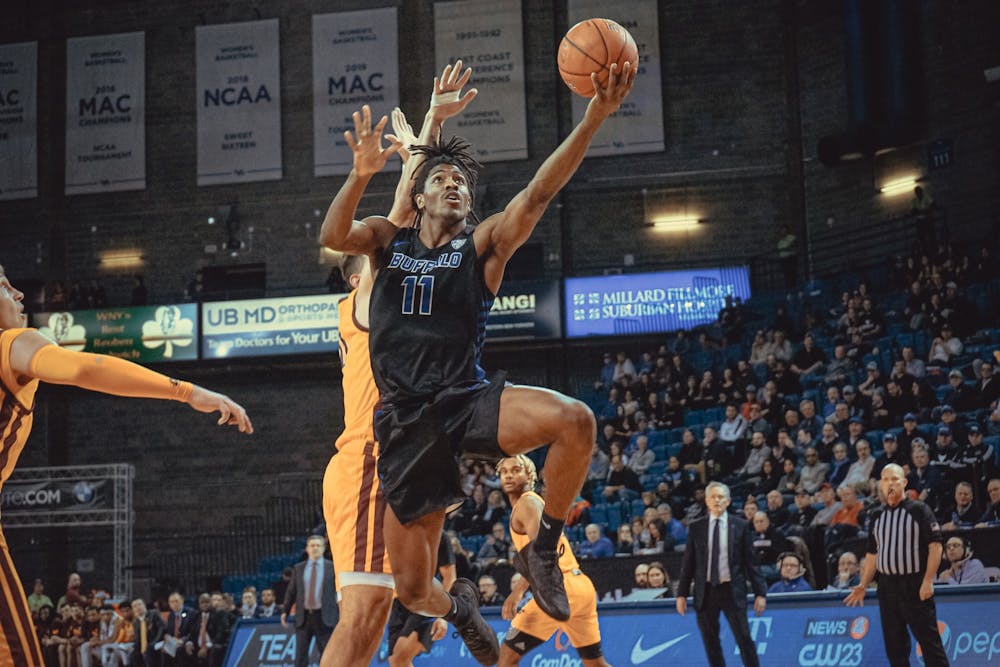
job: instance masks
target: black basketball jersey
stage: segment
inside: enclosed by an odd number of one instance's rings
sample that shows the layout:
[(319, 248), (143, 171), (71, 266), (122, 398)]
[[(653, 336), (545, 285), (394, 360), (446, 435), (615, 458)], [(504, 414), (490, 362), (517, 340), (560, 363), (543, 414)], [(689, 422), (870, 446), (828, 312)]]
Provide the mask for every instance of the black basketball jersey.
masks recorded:
[(429, 250), (419, 239), (417, 229), (405, 228), (399, 230), (383, 254), (373, 287), (370, 303), (370, 349), (373, 373), (383, 402), (387, 404), (429, 399), (445, 388), (476, 385), (485, 378), (480, 362), (487, 318), (495, 297), (485, 285), (482, 266), (475, 249), (471, 228), (466, 228), (449, 242)]

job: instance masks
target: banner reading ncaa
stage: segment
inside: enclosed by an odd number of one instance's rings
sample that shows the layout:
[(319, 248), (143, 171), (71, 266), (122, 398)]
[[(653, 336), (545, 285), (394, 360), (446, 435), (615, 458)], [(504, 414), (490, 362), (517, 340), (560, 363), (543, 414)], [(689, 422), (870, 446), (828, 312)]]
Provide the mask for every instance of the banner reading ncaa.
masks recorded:
[(325, 352), (337, 351), (339, 336), (339, 319), (337, 304), (346, 294), (326, 294), (309, 296), (203, 303), (202, 308), (202, 358), (221, 358)]

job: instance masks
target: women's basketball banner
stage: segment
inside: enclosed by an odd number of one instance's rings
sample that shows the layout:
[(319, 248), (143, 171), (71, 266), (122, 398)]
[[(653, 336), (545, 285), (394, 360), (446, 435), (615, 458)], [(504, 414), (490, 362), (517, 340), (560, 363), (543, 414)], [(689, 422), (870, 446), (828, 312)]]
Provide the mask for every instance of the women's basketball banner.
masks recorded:
[[(609, 4), (599, 0), (568, 0), (568, 27), (592, 17), (602, 17), (612, 19), (627, 29), (633, 37), (638, 48), (639, 60), (636, 79), (633, 88), (617, 112), (607, 119), (595, 136), (588, 152), (587, 157), (664, 151), (664, 136), (657, 0), (637, 0), (627, 3)], [(574, 122), (580, 122), (589, 100), (575, 94), (571, 97)]]
[(277, 19), (261, 21), (196, 27), (197, 181), (198, 186), (282, 179), (279, 23)]
[(528, 157), (527, 144), (525, 84), (525, 63), (523, 45), (521, 0), (461, 0), (434, 3), (436, 72), (440, 73), (445, 65), (461, 59), (464, 65), (473, 67), (473, 74), (467, 89), (475, 86), (481, 93), (460, 116), (448, 123), (448, 134), (455, 134), (470, 141), (477, 159), (482, 162), (524, 159)]
[(67, 195), (102, 192), (146, 189), (145, 108), (145, 36), (143, 32), (117, 34), (67, 39), (67, 65), (65, 191)]
[(16, 44), (0, 45), (0, 154), (3, 158), (0, 162), (0, 200), (37, 198), (37, 42)]
[[(370, 106), (376, 120), (399, 105), (397, 7), (386, 8), (317, 15), (312, 16), (314, 136), (314, 175), (319, 176), (346, 174), (352, 169), (353, 156), (343, 137), (345, 131), (354, 129), (352, 114), (366, 104)], [(411, 119), (417, 133), (422, 118)], [(400, 164), (398, 160), (390, 160), (391, 168), (396, 169)], [(389, 125), (385, 132), (392, 131)]]

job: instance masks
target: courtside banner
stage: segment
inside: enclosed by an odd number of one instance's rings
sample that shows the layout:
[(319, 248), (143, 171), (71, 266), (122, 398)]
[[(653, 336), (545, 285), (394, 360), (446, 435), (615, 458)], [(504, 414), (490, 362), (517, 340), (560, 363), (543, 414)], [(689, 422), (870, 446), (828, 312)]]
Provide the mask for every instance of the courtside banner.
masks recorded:
[(197, 185), (207, 185), (282, 179), (280, 95), (279, 24), (277, 19), (261, 21), (196, 27), (197, 160)]
[[(871, 593), (862, 608), (845, 608), (841, 593), (807, 593), (768, 596), (767, 610), (755, 617), (751, 603), (748, 614), (749, 628), (762, 664), (789, 667), (882, 667), (888, 665), (883, 642), (877, 598)], [(697, 615), (690, 601), (686, 616), (676, 614), (674, 599), (640, 603), (601, 603), (598, 608), (603, 654), (609, 663), (618, 667), (665, 667), (673, 665), (706, 665), (707, 659), (697, 624)], [(950, 662), (954, 667), (1000, 665), (1000, 634), (996, 622), (996, 606), (1000, 599), (1000, 592), (987, 586), (974, 586), (974, 590), (958, 591), (937, 589), (936, 598), (939, 631)], [(239, 622), (234, 630), (225, 661), (226, 667), (278, 667), (294, 663), (295, 652), (294, 625), (282, 629), (279, 619)], [(582, 662), (565, 633), (559, 630), (549, 641), (522, 657), (521, 665), (539, 667), (582, 667)], [(458, 667), (475, 664), (461, 640), (449, 632), (426, 653), (414, 658), (415, 666)], [(728, 664), (740, 664), (739, 652), (727, 623), (720, 623), (721, 645)], [(482, 609), (483, 613), (502, 643), (510, 624), (500, 619), (500, 607)], [(371, 666), (385, 666), (389, 652), (385, 636)], [(912, 642), (910, 664), (923, 665), (918, 643)], [(319, 657), (312, 646), (309, 665), (316, 665)]]
[(84, 510), (105, 510), (113, 508), (112, 485), (108, 479), (96, 479), (92, 478), (20, 481), (15, 478), (5, 483), (0, 493), (0, 513), (5, 517), (38, 513), (75, 513)]
[(0, 200), (37, 198), (37, 42), (16, 44), (0, 45), (0, 156)]
[(32, 320), (38, 331), (65, 349), (105, 354), (143, 363), (175, 361), (197, 359), (197, 304), (192, 304), (144, 306), (33, 314)]
[(202, 355), (204, 359), (327, 352), (337, 351), (339, 339), (339, 316), (336, 304), (347, 294), (326, 294), (321, 295), (203, 303), (202, 308)]
[(528, 157), (526, 119), (525, 78), (521, 0), (461, 0), (434, 3), (435, 29), (435, 72), (440, 73), (446, 65), (461, 59), (464, 66), (473, 67), (473, 75), (465, 90), (476, 87), (481, 93), (457, 119), (448, 121), (449, 133), (460, 136), (471, 142), (476, 158), (482, 162), (524, 159)]
[[(318, 15), (312, 16), (314, 135), (314, 176), (348, 174), (353, 166), (353, 154), (342, 136), (346, 130), (354, 131), (352, 114), (366, 104), (371, 107), (374, 120), (389, 114), (399, 102), (397, 7)], [(416, 133), (423, 118), (410, 119)], [(392, 169), (398, 169), (400, 162), (394, 159), (389, 161)], [(392, 127), (390, 123), (384, 132), (391, 133)]]
[[(632, 89), (617, 111), (606, 120), (595, 136), (586, 157), (664, 151), (664, 133), (657, 0), (637, 0), (627, 3), (609, 3), (598, 0), (569, 0), (568, 11), (569, 27), (592, 17), (604, 17), (614, 20), (627, 29), (633, 37), (638, 48), (639, 60), (636, 79)], [(572, 94), (572, 107), (574, 122), (579, 123), (590, 99)]]
[(67, 39), (67, 65), (65, 195), (102, 192), (146, 189), (145, 112), (145, 37), (143, 31)]
[(526, 339), (548, 339), (561, 337), (560, 304), (560, 286), (557, 280), (511, 281), (503, 284), (491, 310), (486, 326), (487, 342)]
[(564, 283), (566, 310), (565, 333), (568, 338), (601, 335), (628, 335), (665, 332), (715, 322), (727, 296), (741, 297), (744, 301), (750, 297), (749, 269), (744, 266), (697, 269), (678, 271), (572, 278), (567, 278)]

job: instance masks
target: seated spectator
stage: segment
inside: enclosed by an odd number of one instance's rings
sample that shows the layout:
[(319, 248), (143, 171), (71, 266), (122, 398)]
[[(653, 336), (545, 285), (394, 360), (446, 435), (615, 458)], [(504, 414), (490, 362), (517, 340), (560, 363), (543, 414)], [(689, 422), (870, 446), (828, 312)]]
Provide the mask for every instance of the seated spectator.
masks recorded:
[(701, 465), (702, 455), (702, 445), (695, 437), (692, 430), (688, 429), (683, 432), (681, 446), (677, 456), (684, 469), (698, 473), (704, 483), (703, 474), (703, 466)]
[(779, 557), (778, 568), (780, 579), (771, 585), (767, 593), (785, 593), (809, 591), (813, 590), (804, 577), (806, 570), (801, 558), (795, 552), (785, 552)]
[(486, 539), (479, 551), (476, 558), (481, 570), (486, 570), (500, 562), (506, 562), (512, 545), (508, 542), (506, 526), (502, 523), (497, 523), (493, 525), (491, 533)]
[(651, 465), (655, 462), (656, 456), (654, 452), (648, 448), (648, 437), (640, 434), (636, 440), (636, 450), (629, 454), (627, 466), (630, 469), (638, 476), (645, 474), (649, 469)]
[(773, 458), (768, 458), (762, 465), (760, 477), (757, 483), (748, 487), (751, 493), (756, 496), (764, 495), (777, 488), (779, 477), (776, 471), (775, 463)]
[(992, 445), (985, 445), (983, 430), (978, 424), (970, 424), (967, 429), (967, 442), (962, 449), (959, 460), (967, 472), (968, 478), (975, 488), (985, 489), (988, 481), (993, 475), (995, 468), (995, 453)]
[(723, 375), (719, 385), (719, 402), (725, 404), (736, 404), (740, 402), (744, 394), (744, 385), (740, 384), (734, 371), (730, 366), (723, 369)]
[(504, 601), (504, 597), (499, 593), (496, 581), (491, 575), (482, 575), (478, 581), (480, 606), (501, 606)]
[(826, 399), (822, 406), (821, 417), (825, 423), (830, 416), (834, 414), (837, 405), (841, 400), (840, 391), (837, 386), (829, 386), (826, 391)]
[(666, 598), (673, 597), (675, 588), (664, 565), (657, 561), (653, 561), (649, 566), (647, 577), (650, 589), (659, 590), (659, 594), (654, 598)]
[(994, 376), (994, 368), (992, 363), (988, 361), (984, 361), (979, 367), (979, 377), (974, 388), (972, 409), (988, 409), (992, 403), (1000, 398), (1000, 378)]
[(615, 545), (604, 535), (601, 527), (597, 524), (591, 523), (585, 527), (585, 540), (579, 547), (579, 556), (582, 558), (591, 558), (591, 559), (612, 557), (615, 553)]
[(773, 332), (771, 342), (767, 348), (767, 354), (773, 354), (776, 359), (787, 363), (792, 360), (793, 350), (791, 343), (787, 340), (786, 335), (784, 330), (776, 328)]
[(820, 436), (824, 423), (824, 419), (817, 414), (815, 404), (812, 400), (805, 399), (799, 402), (799, 428), (807, 431), (811, 437), (816, 438)]
[(609, 390), (613, 386), (614, 378), (615, 364), (610, 353), (605, 351), (602, 358), (603, 359), (598, 378), (594, 385), (595, 389)]
[(239, 618), (247, 619), (258, 617), (258, 608), (256, 590), (251, 588), (247, 588), (242, 592), (241, 599), (241, 605), (238, 610)]
[(628, 357), (624, 351), (619, 351), (616, 355), (615, 366), (612, 379), (613, 383), (621, 387), (625, 387), (631, 384), (637, 377), (637, 371), (634, 364)]
[(768, 379), (775, 384), (778, 393), (782, 396), (786, 396), (802, 392), (802, 387), (797, 376), (789, 371), (784, 360), (777, 359)]
[(737, 447), (737, 452), (742, 447), (742, 443), (746, 437), (749, 424), (747, 420), (741, 415), (734, 404), (728, 404), (725, 409), (725, 418), (719, 429), (719, 438), (728, 445)]
[(833, 448), (834, 457), (830, 464), (827, 480), (830, 484), (839, 487), (846, 478), (851, 463), (847, 455), (847, 445), (839, 441)]
[(616, 425), (620, 422), (620, 417), (619, 410), (621, 403), (618, 390), (615, 386), (608, 391), (608, 396), (606, 400), (597, 411), (597, 420), (599, 425), (611, 424)]
[(773, 430), (771, 424), (763, 416), (760, 404), (755, 401), (750, 407), (749, 412), (749, 434), (751, 438), (754, 433), (762, 433), (766, 438), (770, 436)]
[(910, 471), (907, 477), (907, 490), (915, 493), (918, 500), (928, 505), (932, 511), (938, 511), (941, 500), (941, 495), (944, 490), (944, 480), (938, 468), (930, 465), (930, 458), (926, 447), (913, 443), (912, 450)]
[(643, 489), (639, 479), (635, 472), (625, 466), (620, 455), (612, 455), (610, 465), (610, 470), (603, 493), (604, 497), (611, 502), (618, 501), (630, 501), (639, 497)]
[(617, 534), (618, 538), (615, 547), (615, 555), (633, 555), (635, 548), (634, 540), (630, 524), (624, 523), (619, 526)]
[(842, 485), (837, 491), (841, 506), (833, 516), (826, 530), (824, 542), (826, 552), (831, 553), (846, 541), (856, 536), (862, 524), (861, 516), (864, 509), (863, 503), (859, 500), (855, 489), (848, 485)]
[(846, 551), (838, 558), (838, 574), (833, 580), (827, 588), (827, 590), (836, 590), (843, 591), (848, 590), (856, 586), (860, 583), (860, 570), (858, 558), (852, 551)]
[(974, 525), (979, 514), (975, 505), (973, 487), (969, 482), (961, 481), (955, 485), (954, 502), (946, 507), (938, 517), (944, 523), (941, 530), (953, 530), (961, 528), (970, 528)]
[(264, 588), (261, 592), (261, 599), (260, 603), (257, 607), (257, 618), (268, 618), (280, 616), (283, 611), (281, 605), (276, 602), (276, 598), (274, 590), (270, 588)]
[(789, 370), (797, 376), (805, 384), (812, 381), (814, 377), (824, 372), (823, 366), (826, 362), (826, 355), (821, 349), (815, 346), (814, 339), (811, 334), (805, 334), (803, 341), (803, 346), (792, 358)]
[(962, 341), (953, 335), (952, 329), (950, 325), (944, 324), (941, 328), (940, 336), (936, 337), (932, 342), (928, 356), (928, 365), (933, 366), (947, 366), (953, 357), (961, 354), (964, 348)]
[(608, 456), (596, 442), (593, 446), (586, 480), (582, 491), (586, 496), (597, 484), (603, 484), (607, 477), (610, 469), (610, 461)]
[(634, 568), (634, 586), (633, 590), (638, 589), (648, 589), (649, 587), (648, 576), (649, 564), (641, 563)]
[(729, 454), (726, 444), (718, 438), (716, 430), (710, 426), (704, 428), (704, 438), (702, 444), (702, 457), (701, 462), (704, 475), (703, 479), (714, 480), (722, 479), (729, 469)]
[(673, 508), (667, 503), (662, 503), (657, 506), (657, 517), (663, 522), (666, 532), (675, 544), (685, 544), (687, 536), (687, 528), (679, 521), (673, 517)]
[[(871, 404), (870, 417), (868, 425), (871, 429), (884, 430), (897, 426), (886, 403), (886, 394), (890, 389), (885, 389), (878, 389), (873, 392), (871, 396)], [(895, 386), (895, 383), (890, 382), (889, 386)]]
[(924, 362), (916, 357), (912, 346), (904, 346), (901, 353), (905, 368), (906, 373), (917, 379), (923, 378), (926, 374), (926, 368)]
[(781, 477), (779, 479), (776, 493), (783, 494), (793, 494), (801, 482), (801, 476), (793, 459), (789, 458), (783, 461), (783, 468)]
[(1000, 522), (1000, 478), (993, 478), (988, 483), (987, 488), (990, 504), (986, 511), (976, 524), (976, 528), (994, 525)]
[(855, 362), (847, 355), (847, 348), (843, 345), (837, 345), (834, 349), (834, 358), (827, 364), (826, 373), (823, 378), (823, 383), (827, 385), (841, 386), (848, 382), (853, 374), (855, 369)]
[(789, 511), (785, 506), (782, 493), (777, 490), (772, 490), (766, 494), (766, 507), (764, 511), (768, 516), (771, 525), (778, 529), (787, 523), (789, 515)]
[(81, 593), (82, 581), (79, 573), (73, 572), (68, 577), (66, 592), (59, 599), (56, 605), (56, 611), (58, 612), (67, 604), (79, 606), (83, 607), (87, 605), (88, 599)]
[(755, 485), (760, 479), (764, 462), (771, 456), (770, 448), (766, 447), (765, 437), (763, 433), (757, 432), (751, 436), (750, 448), (743, 465), (735, 471), (731, 477), (727, 478), (727, 484), (733, 488), (737, 488), (748, 485)]
[[(820, 485), (826, 481), (829, 467), (828, 464), (820, 460), (819, 453), (815, 447), (811, 447), (806, 449), (804, 456), (805, 462), (799, 471), (800, 477), (800, 483), (808, 494), (815, 494), (819, 489)], [(831, 446), (831, 459), (832, 457), (832, 444)]]
[(796, 489), (794, 498), (795, 506), (795, 511), (789, 513), (788, 518), (785, 524), (778, 528), (787, 536), (802, 536), (807, 528), (812, 524), (813, 519), (817, 513), (817, 509), (812, 506), (813, 499), (811, 494), (809, 494), (805, 488), (800, 486)]
[(964, 537), (952, 536), (947, 539), (945, 546), (945, 557), (949, 566), (937, 577), (936, 583), (956, 585), (967, 584), (981, 584), (990, 582), (983, 564), (979, 559), (973, 557), (972, 545)]
[(829, 525), (835, 514), (841, 509), (842, 505), (837, 499), (836, 494), (832, 486), (829, 482), (824, 482), (820, 487), (817, 493), (817, 498), (821, 504), (812, 522), (812, 526), (825, 526)]
[(962, 412), (977, 409), (977, 401), (974, 389), (965, 385), (965, 378), (961, 370), (953, 369), (948, 373), (949, 389), (943, 399), (943, 403), (951, 405), (958, 412)]
[(33, 585), (33, 589), (31, 594), (27, 596), (27, 600), (30, 613), (35, 614), (44, 604), (54, 608), (52, 600), (48, 596), (44, 594), (44, 582), (40, 579), (35, 579)]
[(770, 352), (768, 342), (763, 331), (758, 330), (751, 345), (751, 352), (749, 362), (750, 366), (758, 366), (766, 363), (767, 357)]
[(776, 565), (780, 554), (789, 549), (785, 538), (770, 521), (766, 513), (762, 511), (754, 513), (751, 537), (752, 548), (761, 573), (769, 584), (773, 583), (778, 580), (780, 576)]
[(871, 454), (871, 447), (867, 440), (859, 439), (855, 446), (858, 458), (855, 462), (851, 464), (842, 483), (846, 485), (850, 485), (854, 487), (856, 492), (862, 495), (870, 495), (871, 491), (871, 474), (875, 461)]
[(883, 443), (882, 441), (883, 452), (880, 456), (876, 458), (871, 471), (871, 479), (876, 480), (880, 479), (882, 469), (889, 464), (895, 464), (905, 468), (908, 464), (908, 459), (900, 452), (896, 434), (889, 432), (883, 433)]
[(667, 534), (666, 529), (662, 521), (658, 517), (648, 521), (643, 532), (638, 541), (639, 550), (636, 553), (644, 555), (660, 554), (673, 549), (674, 543), (673, 539)]
[(742, 507), (742, 512), (745, 519), (752, 524), (753, 518), (759, 510), (758, 502), (753, 495), (748, 495)]

